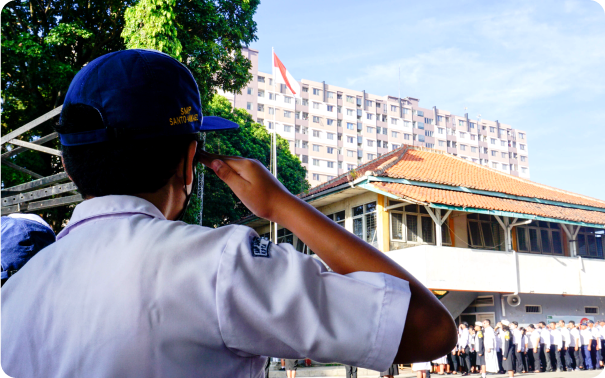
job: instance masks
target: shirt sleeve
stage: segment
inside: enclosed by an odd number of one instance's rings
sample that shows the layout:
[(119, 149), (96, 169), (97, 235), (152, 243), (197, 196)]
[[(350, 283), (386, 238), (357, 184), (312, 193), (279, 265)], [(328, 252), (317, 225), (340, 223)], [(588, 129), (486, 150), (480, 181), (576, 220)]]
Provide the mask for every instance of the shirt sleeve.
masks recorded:
[(393, 362), (401, 340), (411, 296), (407, 281), (382, 273), (357, 272), (346, 275), (329, 272), (320, 261), (297, 251), (289, 244), (275, 245), (261, 238), (252, 230), (243, 226), (237, 228), (222, 254), (217, 277), (217, 310), (221, 335), (226, 346), (239, 356), (263, 355), (284, 358), (309, 358), (321, 362), (337, 362), (382, 371), (387, 369)]

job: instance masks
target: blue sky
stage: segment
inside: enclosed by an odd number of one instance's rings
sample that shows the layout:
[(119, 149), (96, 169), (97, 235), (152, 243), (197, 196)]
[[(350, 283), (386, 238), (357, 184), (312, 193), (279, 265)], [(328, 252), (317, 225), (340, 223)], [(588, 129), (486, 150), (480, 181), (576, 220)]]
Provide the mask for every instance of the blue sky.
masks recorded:
[(398, 67), (401, 66), (401, 95), (420, 98), (420, 105), (429, 108), (433, 106), (461, 115), (468, 106), (469, 117), (496, 120), (527, 131), (531, 177), (534, 181), (605, 200), (605, 10), (594, 0), (456, 1), (426, 0), (421, 2), (403, 1), (287, 1), (263, 0), (255, 17), (259, 40), (249, 46), (260, 51), (259, 70), (271, 73), (271, 46), (296, 79), (304, 78), (369, 92), (379, 95), (398, 95)]

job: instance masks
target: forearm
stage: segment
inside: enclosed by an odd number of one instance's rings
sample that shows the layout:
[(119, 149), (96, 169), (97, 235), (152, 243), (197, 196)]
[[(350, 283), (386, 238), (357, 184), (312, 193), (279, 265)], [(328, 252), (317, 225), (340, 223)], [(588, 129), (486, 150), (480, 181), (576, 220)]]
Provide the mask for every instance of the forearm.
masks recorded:
[(345, 274), (360, 271), (385, 273), (408, 281), (411, 293), (411, 299), (408, 311), (406, 324), (414, 325), (405, 327), (401, 345), (396, 362), (407, 362), (433, 359), (442, 356), (452, 349), (456, 341), (455, 325), (449, 313), (433, 293), (402, 267), (387, 256), (331, 220), (308, 204), (292, 196), (275, 216), (276, 221), (294, 233), (335, 272)]

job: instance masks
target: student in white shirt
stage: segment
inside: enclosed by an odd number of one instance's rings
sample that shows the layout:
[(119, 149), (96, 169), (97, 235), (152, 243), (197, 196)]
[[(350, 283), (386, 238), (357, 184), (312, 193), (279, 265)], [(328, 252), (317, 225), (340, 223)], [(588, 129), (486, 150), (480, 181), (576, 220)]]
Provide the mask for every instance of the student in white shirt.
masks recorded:
[[(199, 133), (238, 127), (234, 122), (202, 115), (198, 86), (186, 66), (158, 51), (132, 49), (108, 54), (89, 62), (73, 79), (67, 92), (58, 126), (64, 166), (86, 200), (75, 207), (71, 220), (52, 245), (41, 251), (2, 287), (2, 369), (11, 376), (20, 378), (82, 376), (93, 378), (118, 377), (261, 377), (267, 356), (334, 361), (384, 371), (390, 364), (434, 359), (448, 352), (455, 344), (455, 325), (448, 311), (427, 288), (396, 263), (289, 192), (260, 162), (246, 158), (212, 155), (196, 149)], [(179, 222), (192, 195), (197, 160), (204, 164), (229, 186), (250, 211), (290, 229), (333, 269), (332, 273), (311, 257), (298, 252), (289, 244), (272, 244), (247, 227), (238, 225), (210, 228)]]
[(568, 328), (567, 328), (564, 320), (559, 320), (558, 324), (558, 329), (561, 335), (563, 343), (561, 348), (559, 351), (561, 361), (565, 361), (565, 367), (566, 371), (573, 371), (571, 360), (570, 352), (569, 347), (571, 344), (571, 336)]
[(581, 346), (580, 333), (574, 321), (568, 321), (567, 327), (570, 333), (570, 347), (568, 348), (570, 357), (572, 358), (572, 363), (574, 371), (579, 371), (584, 365), (581, 350)]
[(562, 361), (561, 357), (560, 352), (563, 347), (563, 339), (561, 333), (557, 328), (555, 322), (550, 322), (549, 326), (551, 337), (551, 360), (553, 356), (556, 363), (556, 371), (560, 373), (563, 369)]
[(499, 372), (499, 368), (496, 348), (497, 344), (497, 337), (491, 325), (491, 321), (488, 319), (483, 320), (484, 334), (484, 340), (486, 367), (486, 372), (493, 373)]
[(460, 365), (463, 371), (463, 376), (469, 375), (471, 371), (470, 350), (470, 335), (467, 322), (462, 322), (459, 327), (458, 348), (458, 353)]
[(589, 328), (588, 330), (587, 323), (582, 322), (580, 326), (580, 339), (582, 347), (582, 355), (584, 362), (584, 366), (585, 370), (594, 370), (595, 368), (593, 364), (592, 355), (591, 357), (593, 335)]
[(540, 333), (532, 323), (528, 327), (529, 332), (528, 345), (529, 348), (528, 353), (528, 357), (530, 369), (536, 373), (540, 372)]
[(552, 367), (552, 363), (550, 354), (551, 342), (551, 336), (545, 322), (539, 322), (540, 332), (540, 338), (541, 360), (544, 371), (549, 372), (553, 371)]

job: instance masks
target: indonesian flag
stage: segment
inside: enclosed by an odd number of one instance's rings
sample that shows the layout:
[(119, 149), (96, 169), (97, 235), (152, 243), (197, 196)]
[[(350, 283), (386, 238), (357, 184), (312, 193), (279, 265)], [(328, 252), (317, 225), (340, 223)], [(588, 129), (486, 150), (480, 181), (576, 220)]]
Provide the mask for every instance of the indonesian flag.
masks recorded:
[(295, 96), (300, 96), (300, 86), (296, 80), (292, 76), (282, 63), (273, 51), (273, 67), (279, 71), (275, 75), (276, 83), (281, 83), (286, 85)]

